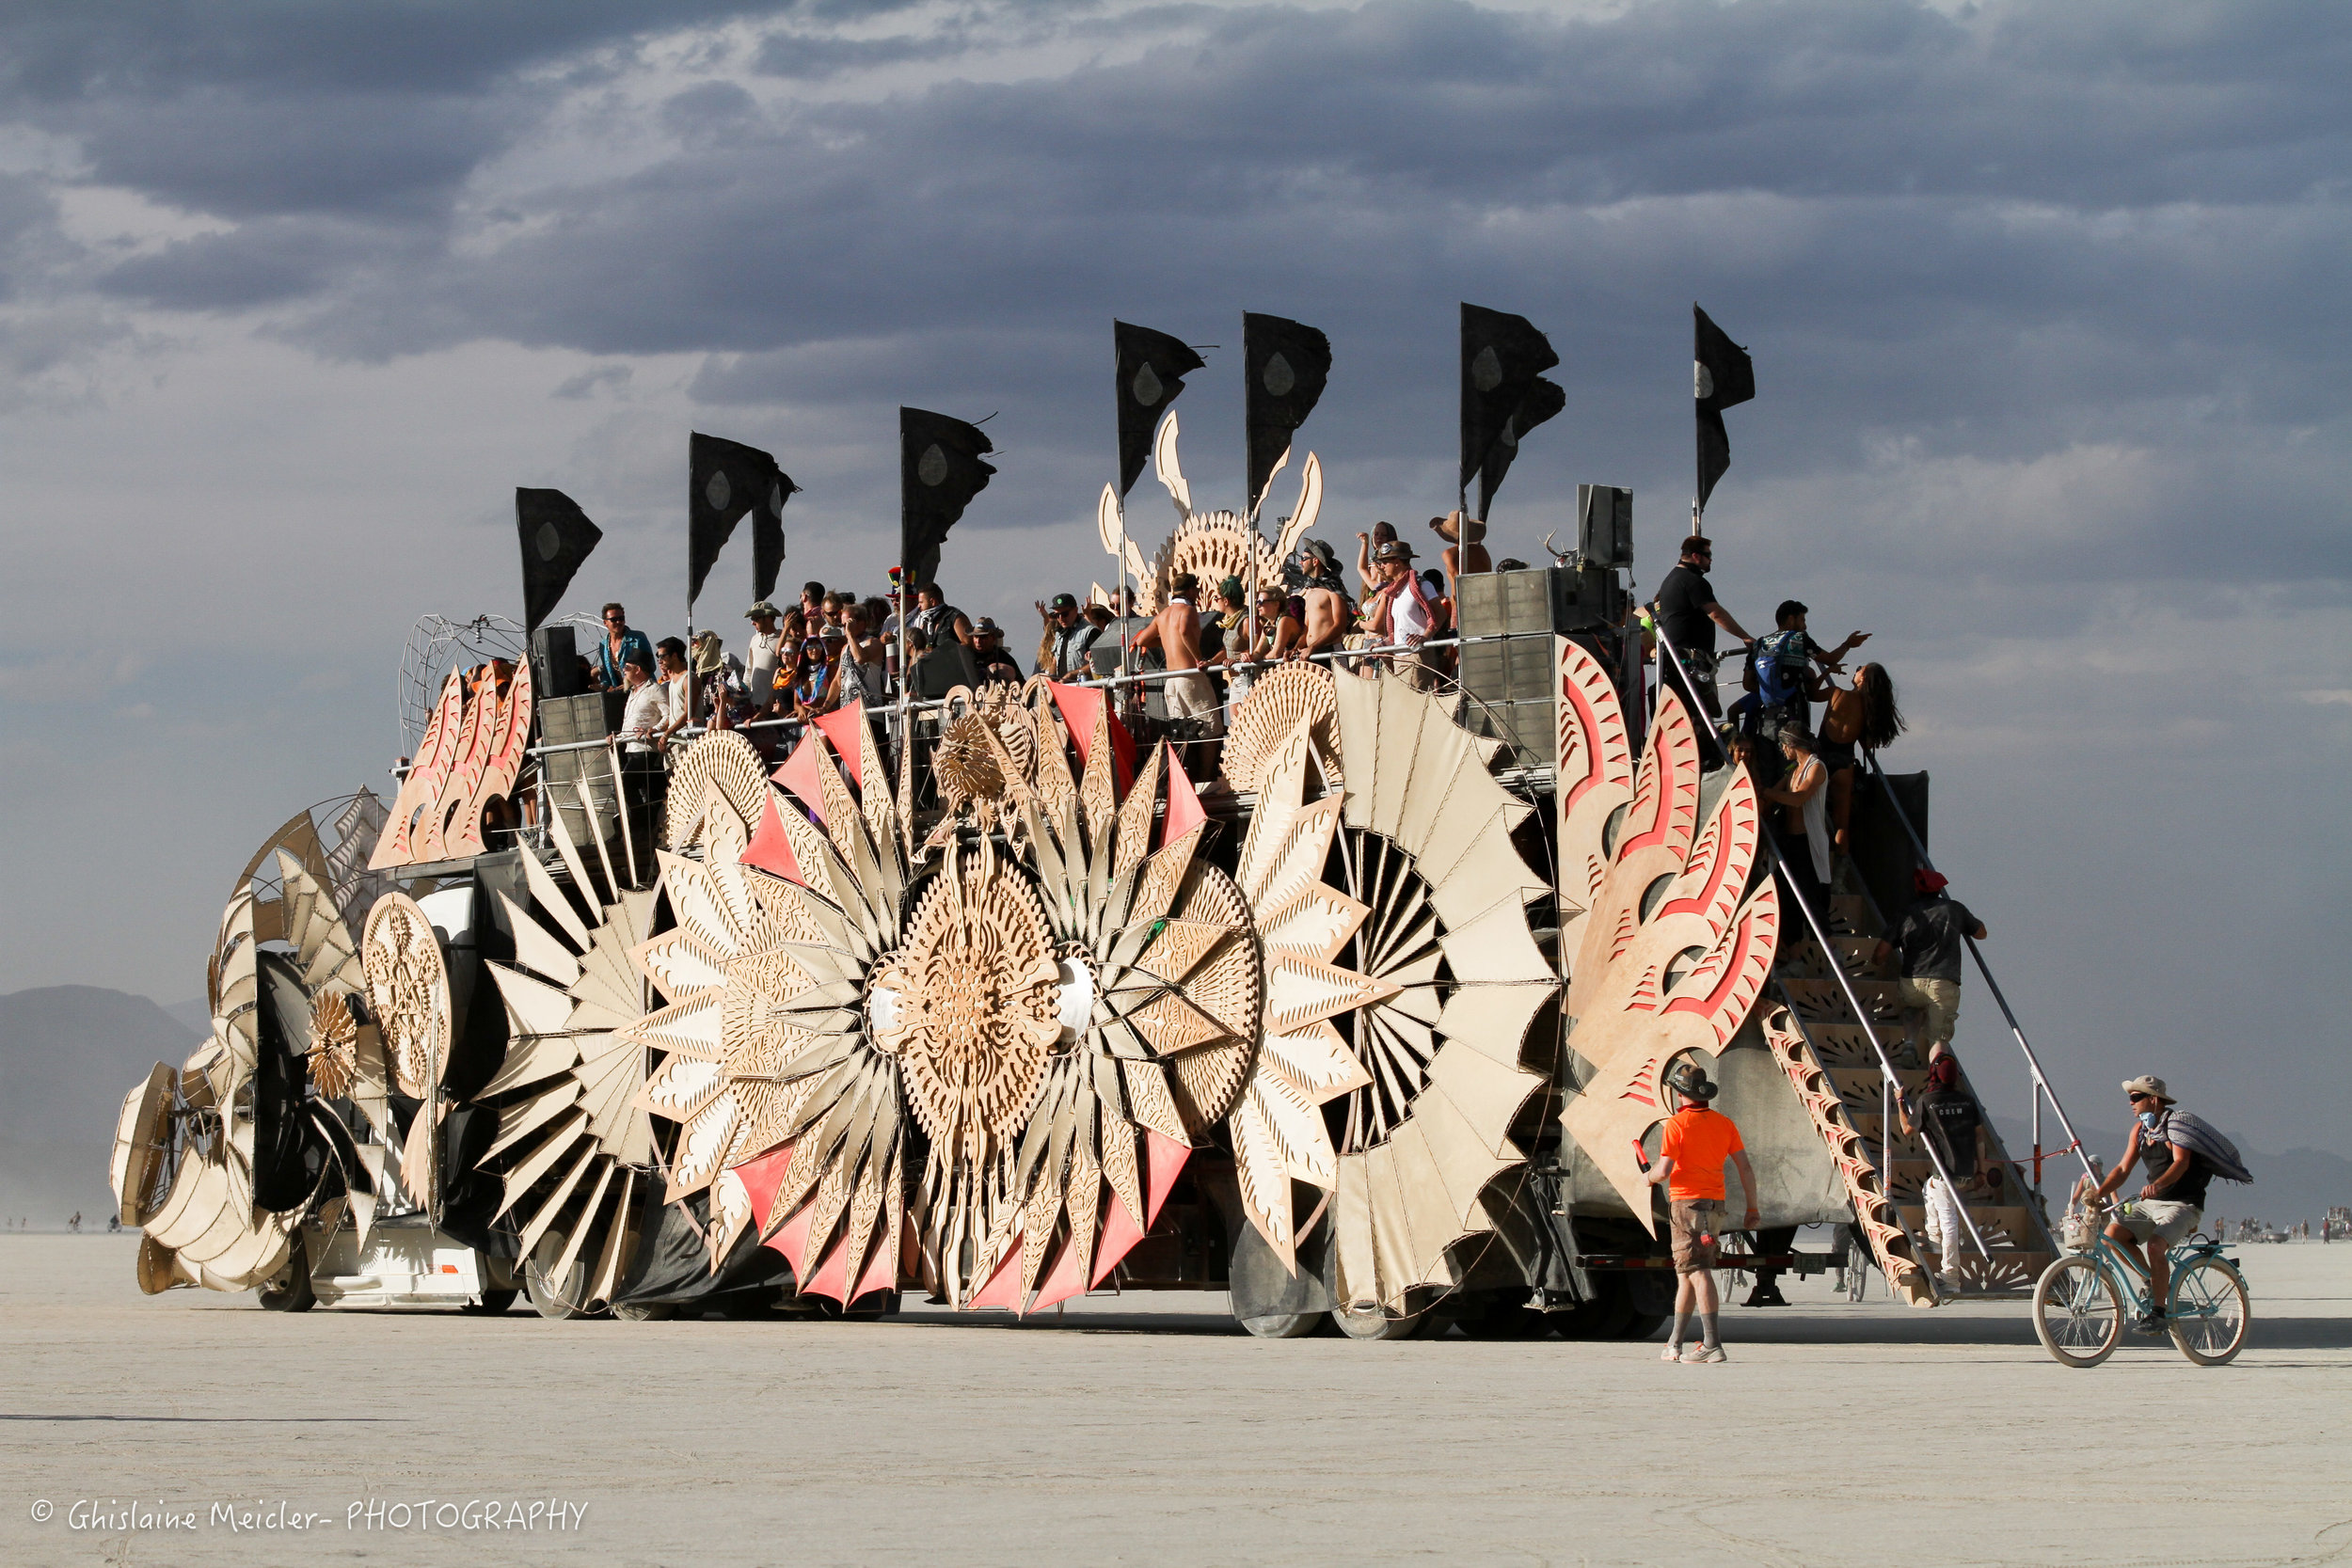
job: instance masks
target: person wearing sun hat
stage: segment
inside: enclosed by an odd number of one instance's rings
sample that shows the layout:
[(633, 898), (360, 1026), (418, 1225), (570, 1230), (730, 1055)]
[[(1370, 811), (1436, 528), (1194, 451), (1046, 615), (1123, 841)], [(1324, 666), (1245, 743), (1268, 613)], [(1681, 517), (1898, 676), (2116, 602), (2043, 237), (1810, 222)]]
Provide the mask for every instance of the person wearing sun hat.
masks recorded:
[(2113, 1169), (2089, 1195), (2092, 1204), (2117, 1190), (2130, 1178), (2135, 1164), (2143, 1165), (2148, 1179), (2137, 1196), (2119, 1207), (2106, 1231), (2107, 1236), (2143, 1261), (2149, 1275), (2152, 1309), (2134, 1323), (2138, 1332), (2156, 1335), (2165, 1331), (2165, 1307), (2169, 1302), (2169, 1247), (2197, 1229), (2211, 1180), (2217, 1175), (2233, 1181), (2253, 1180), (2232, 1144), (2201, 1118), (2176, 1109), (2164, 1078), (2144, 1074), (2121, 1084), (2136, 1120), (2124, 1150)]
[(1429, 526), (1446, 543), (1440, 559), (1450, 583), (1464, 574), (1487, 572), (1493, 569), (1491, 558), (1483, 543), (1487, 527), (1482, 520), (1467, 518), (1457, 511), (1441, 517), (1431, 517)]

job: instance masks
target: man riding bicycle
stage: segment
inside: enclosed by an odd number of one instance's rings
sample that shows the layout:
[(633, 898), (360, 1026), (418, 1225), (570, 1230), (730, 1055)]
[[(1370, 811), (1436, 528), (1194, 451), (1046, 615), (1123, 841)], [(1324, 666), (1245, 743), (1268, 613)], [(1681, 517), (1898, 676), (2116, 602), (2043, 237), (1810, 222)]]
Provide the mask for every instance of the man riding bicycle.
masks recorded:
[(2169, 1299), (2169, 1248), (2198, 1228), (2210, 1180), (2217, 1174), (2234, 1181), (2251, 1181), (2233, 1148), (2199, 1117), (2174, 1110), (2164, 1079), (2144, 1075), (2122, 1084), (2137, 1120), (2125, 1148), (2113, 1170), (2089, 1195), (2093, 1205), (2124, 1184), (2136, 1164), (2144, 1165), (2149, 1180), (2136, 1197), (2121, 1206), (2106, 1234), (2146, 1266), (2150, 1283), (2150, 1310), (2133, 1324), (2139, 1334), (2166, 1333), (2165, 1305)]

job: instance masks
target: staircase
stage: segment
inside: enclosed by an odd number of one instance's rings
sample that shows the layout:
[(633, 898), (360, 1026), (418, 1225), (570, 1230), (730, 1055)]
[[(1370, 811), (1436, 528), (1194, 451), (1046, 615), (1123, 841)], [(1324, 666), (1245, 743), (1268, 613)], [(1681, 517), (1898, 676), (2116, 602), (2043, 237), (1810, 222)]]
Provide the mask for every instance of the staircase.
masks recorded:
[[(2012, 1298), (2026, 1294), (2058, 1250), (2020, 1168), (1994, 1136), (1985, 1190), (1963, 1195), (1963, 1206), (1988, 1253), (1963, 1237), (1951, 1256), (1939, 1256), (1928, 1240), (1922, 1190), (1934, 1166), (1918, 1141), (1885, 1124), (1883, 1069), (1873, 1033), (1914, 1104), (1925, 1082), (1925, 1055), (1906, 1036), (1893, 973), (1875, 968), (1870, 955), (1885, 927), (1867, 894), (1838, 891), (1820, 916), (1828, 935), (1828, 952), (1801, 912), (1791, 910), (1767, 996), (1763, 1032), (1842, 1173), (1862, 1231), (1894, 1295), (1915, 1306), (1931, 1307), (1955, 1300)], [(1869, 1016), (1867, 1028), (1848, 996), (1849, 986)], [(1885, 1157), (1888, 1135), (1894, 1137), (1891, 1166)]]

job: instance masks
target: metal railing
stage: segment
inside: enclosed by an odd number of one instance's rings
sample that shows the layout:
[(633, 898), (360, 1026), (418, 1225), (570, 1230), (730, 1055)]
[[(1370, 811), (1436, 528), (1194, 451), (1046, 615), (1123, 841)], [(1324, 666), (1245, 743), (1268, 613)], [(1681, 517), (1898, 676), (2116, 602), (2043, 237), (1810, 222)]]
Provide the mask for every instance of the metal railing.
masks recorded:
[[(1802, 892), (1773, 841), (1772, 847), (1775, 871), (1786, 893), (1804, 916), (1881, 1065), (1883, 1088), (1881, 1137), (1883, 1164), (1882, 1189), (1889, 1203), (1893, 1202), (1894, 1103), (1902, 1094), (1899, 1074), (1824, 926)], [(1937, 1176), (1956, 1196), (1959, 1191), (1936, 1148), (1933, 1138), (1922, 1136), (1916, 1140), (1927, 1154)], [(1980, 1255), (1990, 1260), (1990, 1251), (1963, 1204), (1954, 1203), (1964, 1227)]]
[[(1963, 939), (1989, 991), (1999, 1007), (2028, 1067), (2033, 1083), (2031, 1119), (2033, 1186), (2038, 1195), (2042, 1187), (2042, 1105), (2045, 1097), (2070, 1142), (2051, 1158), (2073, 1151), (2088, 1176), (2098, 1179), (2089, 1155), (2041, 1065), (2040, 1060), (1975, 938), (1963, 931)], [(1872, 774), (1911, 844), (1919, 867), (1935, 869), (1924, 844), (1896, 795), (1875, 755), (1867, 756)]]

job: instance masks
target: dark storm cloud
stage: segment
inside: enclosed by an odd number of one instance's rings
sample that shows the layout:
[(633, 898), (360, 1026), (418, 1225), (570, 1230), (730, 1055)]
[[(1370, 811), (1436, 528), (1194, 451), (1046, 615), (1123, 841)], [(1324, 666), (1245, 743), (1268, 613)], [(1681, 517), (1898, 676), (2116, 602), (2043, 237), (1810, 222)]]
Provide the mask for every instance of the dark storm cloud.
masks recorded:
[[(701, 51), (706, 77), (650, 106), (673, 150), (654, 163), (499, 192), (517, 239), (453, 245), (453, 196), (483, 162), (530, 131), (604, 43), (723, 7), (654, 13), (586, 8), (541, 35), (501, 17), (452, 24), (468, 66), (408, 58), (389, 38), (420, 13), (394, 6), (228, 42), (167, 30), (115, 67), (42, 68), (76, 80), (96, 176), (246, 222), (119, 266), (109, 291), (186, 309), (309, 302), (274, 326), (328, 354), (375, 359), (487, 337), (607, 355), (708, 353), (691, 395), (718, 406), (786, 408), (841, 436), (903, 398), (1005, 416), (992, 430), (1012, 453), (991, 500), (1031, 517), (1093, 461), (1101, 331), (1115, 312), (1213, 336), (1244, 306), (1299, 316), (1332, 331), (1341, 359), (1313, 441), (1372, 486), (1427, 487), (1415, 444), (1437, 418), (1454, 298), (1524, 310), (1555, 334), (1572, 403), (1514, 477), (1521, 499), (1601, 454), (1668, 494), (1687, 481), (1687, 304), (1697, 296), (1759, 354), (1760, 400), (1735, 415), (1729, 503), (1900, 447), (1907, 461), (2025, 465), (2076, 448), (2155, 451), (2129, 478), (2150, 491), (2128, 518), (2077, 506), (2048, 527), (1995, 530), (2009, 565), (2073, 578), (2110, 570), (2120, 551), (2159, 573), (2187, 570), (2214, 512), (2249, 499), (2276, 519), (2218, 569), (2245, 578), (2352, 575), (2326, 498), (2343, 461), (2287, 434), (2345, 418), (2352, 330), (2332, 309), (2352, 225), (2338, 174), (2352, 148), (2352, 23), (2338, 9), (2282, 4), (2008, 4), (1963, 15), (1862, 0), (1667, 0), (1589, 21), (1434, 3), (1095, 14), (1016, 7), (873, 26), (889, 6), (797, 11), (744, 52)], [(1007, 81), (944, 80), (878, 99), (756, 99), (762, 80), (829, 80), (1057, 36), (1115, 55)], [(172, 90), (135, 104), (116, 85), (151, 77)], [(373, 40), (389, 54), (372, 67), (347, 57)]]

